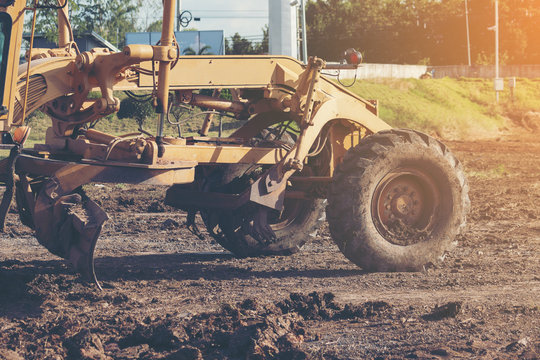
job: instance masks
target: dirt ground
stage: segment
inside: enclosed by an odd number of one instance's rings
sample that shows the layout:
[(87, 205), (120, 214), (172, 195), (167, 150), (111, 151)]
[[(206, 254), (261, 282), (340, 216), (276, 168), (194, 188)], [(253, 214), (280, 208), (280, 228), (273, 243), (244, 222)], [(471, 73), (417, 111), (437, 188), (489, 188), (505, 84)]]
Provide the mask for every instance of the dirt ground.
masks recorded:
[(540, 134), (523, 133), (504, 136), (496, 140), (446, 142), (464, 163), (469, 178), (472, 207), (467, 231), (457, 239), (457, 245), (441, 263), (415, 273), (367, 273), (348, 262), (333, 243), (325, 224), (300, 253), (287, 257), (236, 259), (209, 238), (201, 240), (186, 230), (184, 213), (161, 204), (165, 189), (150, 189), (125, 185), (93, 184), (86, 191), (111, 215), (98, 243), (96, 266), (104, 291), (82, 281), (64, 261), (50, 254), (37, 243), (30, 230), (22, 225), (13, 211), (8, 216), (7, 228), (0, 241), (0, 359), (222, 359), (265, 359), (460, 359), (539, 359), (540, 349)]

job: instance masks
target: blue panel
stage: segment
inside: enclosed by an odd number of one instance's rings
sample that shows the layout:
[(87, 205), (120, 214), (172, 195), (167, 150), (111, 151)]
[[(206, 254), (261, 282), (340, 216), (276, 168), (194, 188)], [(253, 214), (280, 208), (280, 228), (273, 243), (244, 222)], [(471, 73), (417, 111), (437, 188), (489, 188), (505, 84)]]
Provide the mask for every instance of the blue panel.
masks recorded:
[(126, 45), (129, 44), (150, 44), (150, 33), (144, 33), (138, 32), (136, 33), (126, 33)]
[[(175, 32), (175, 35), (180, 45), (182, 55), (224, 55), (224, 34), (222, 30), (216, 30), (214, 31), (189, 31)], [(126, 33), (126, 44), (145, 44), (156, 45), (159, 41), (161, 37), (161, 33), (157, 32), (145, 33)]]

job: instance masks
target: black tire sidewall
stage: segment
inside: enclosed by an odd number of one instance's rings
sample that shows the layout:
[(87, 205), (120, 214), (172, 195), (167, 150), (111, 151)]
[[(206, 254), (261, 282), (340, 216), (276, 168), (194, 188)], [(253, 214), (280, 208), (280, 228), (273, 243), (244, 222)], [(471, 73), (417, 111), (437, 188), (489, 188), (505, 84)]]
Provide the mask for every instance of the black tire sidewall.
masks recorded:
[[(437, 260), (450, 246), (463, 224), (468, 202), (461, 166), (443, 145), (434, 140), (430, 142), (416, 141), (406, 141), (390, 132), (379, 136), (387, 136), (393, 141), (393, 146), (383, 147), (374, 139), (371, 144), (361, 144), (345, 157), (343, 164), (338, 167), (330, 194), (337, 194), (329, 198), (328, 214), (330, 230), (334, 239), (347, 258), (364, 269), (374, 271), (412, 271), (421, 269), (423, 265)], [(371, 206), (377, 187), (386, 175), (400, 168), (415, 168), (432, 177), (440, 194), (440, 200), (436, 215), (436, 222), (426, 239), (415, 244), (404, 246), (391, 243), (379, 232), (374, 221)], [(369, 161), (359, 160), (366, 149), (375, 150), (376, 156)], [(348, 196), (340, 193), (340, 189), (344, 192), (351, 192)], [(335, 204), (339, 201), (346, 204)], [(336, 211), (344, 212), (339, 215)]]
[(325, 199), (314, 199), (305, 201), (299, 214), (288, 224), (284, 227), (275, 231), (275, 239), (264, 239), (267, 241), (259, 241), (253, 237), (249, 229), (237, 225), (239, 211), (225, 213), (222, 214), (220, 225), (224, 234), (225, 238), (221, 245), (239, 257), (270, 255), (287, 255), (295, 253), (299, 251), (316, 229), (325, 205)]
[[(236, 210), (219, 212), (219, 226), (222, 234), (212, 234), (215, 240), (226, 249), (239, 257), (245, 257), (271, 255), (289, 255), (298, 252), (314, 233), (322, 217), (326, 204), (326, 199), (313, 198), (301, 202), (299, 212), (292, 220), (283, 227), (273, 231), (273, 236), (258, 233), (254, 235), (254, 231), (245, 221), (249, 222), (261, 205), (249, 203)], [(226, 184), (230, 183), (242, 176), (252, 166), (243, 164), (228, 165), (223, 168), (221, 183)], [(254, 138), (258, 143), (268, 138), (272, 139), (273, 129), (264, 129)], [(286, 132), (280, 139), (292, 146), (296, 141), (294, 136)], [(276, 211), (269, 208), (268, 211)]]

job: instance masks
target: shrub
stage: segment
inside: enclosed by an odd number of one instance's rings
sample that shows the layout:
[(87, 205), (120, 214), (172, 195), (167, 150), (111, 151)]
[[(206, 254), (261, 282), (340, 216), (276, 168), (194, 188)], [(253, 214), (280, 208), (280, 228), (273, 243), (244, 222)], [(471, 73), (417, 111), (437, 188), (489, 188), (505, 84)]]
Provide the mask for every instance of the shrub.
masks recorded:
[(120, 108), (117, 114), (118, 118), (122, 119), (125, 118), (130, 118), (135, 119), (140, 128), (141, 128), (144, 122), (147, 118), (155, 115), (155, 111), (150, 101), (141, 102), (135, 100), (128, 97), (121, 101)]

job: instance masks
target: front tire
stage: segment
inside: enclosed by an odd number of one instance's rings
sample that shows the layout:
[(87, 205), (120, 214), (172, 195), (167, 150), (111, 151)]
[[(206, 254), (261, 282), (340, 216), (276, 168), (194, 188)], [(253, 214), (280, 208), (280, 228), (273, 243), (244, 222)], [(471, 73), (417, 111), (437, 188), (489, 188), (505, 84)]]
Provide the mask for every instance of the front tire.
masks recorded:
[(219, 221), (219, 229), (209, 230), (218, 243), (238, 257), (253, 257), (275, 255), (290, 255), (298, 252), (307, 241), (317, 230), (318, 224), (324, 210), (323, 199), (306, 200), (286, 199), (284, 210), (281, 214), (275, 210), (269, 209), (257, 204), (248, 204), (239, 209), (229, 212), (222, 212)]
[(451, 245), (455, 237), (464, 226), (470, 205), (467, 182), (461, 165), (444, 144), (420, 132), (409, 130), (387, 130), (370, 136), (362, 140), (359, 145), (349, 150), (343, 161), (335, 171), (328, 198), (327, 216), (332, 237), (340, 249), (349, 260), (368, 271), (419, 271), (426, 264), (435, 262)]
[[(298, 252), (301, 248), (316, 232), (319, 224), (322, 219), (326, 200), (316, 197), (310, 197), (303, 199), (289, 198), (284, 199), (284, 209), (280, 212), (255, 203), (248, 203), (237, 209), (228, 211), (218, 210), (208, 210), (200, 211), (208, 231), (218, 243), (238, 257), (251, 257), (275, 255), (290, 255)], [(227, 193), (239, 193), (249, 187), (251, 183), (261, 176), (265, 169), (260, 167), (239, 164), (224, 166), (221, 173), (216, 171), (215, 190)], [(277, 140), (273, 129), (265, 129), (254, 139), (260, 146), (266, 142), (267, 146), (276, 145), (271, 141), (279, 140), (290, 146), (295, 145), (295, 138), (290, 134), (286, 132)], [(320, 159), (312, 158), (301, 173), (294, 174), (298, 177), (318, 175), (322, 167), (320, 161), (325, 162), (324, 156), (320, 155)], [(289, 183), (287, 190), (302, 191), (313, 194), (312, 185), (300, 183), (296, 184)]]

